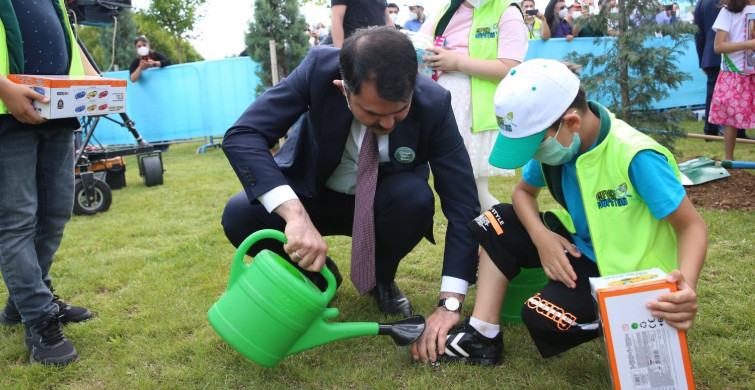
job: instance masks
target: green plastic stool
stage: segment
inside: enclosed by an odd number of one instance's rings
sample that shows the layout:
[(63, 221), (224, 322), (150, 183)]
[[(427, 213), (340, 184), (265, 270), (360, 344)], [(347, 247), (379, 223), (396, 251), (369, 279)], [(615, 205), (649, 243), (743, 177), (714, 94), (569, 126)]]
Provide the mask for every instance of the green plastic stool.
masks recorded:
[(503, 304), (500, 318), (501, 323), (522, 324), (521, 313), (522, 307), (527, 300), (542, 289), (549, 279), (545, 274), (542, 268), (523, 269), (518, 276), (510, 281)]

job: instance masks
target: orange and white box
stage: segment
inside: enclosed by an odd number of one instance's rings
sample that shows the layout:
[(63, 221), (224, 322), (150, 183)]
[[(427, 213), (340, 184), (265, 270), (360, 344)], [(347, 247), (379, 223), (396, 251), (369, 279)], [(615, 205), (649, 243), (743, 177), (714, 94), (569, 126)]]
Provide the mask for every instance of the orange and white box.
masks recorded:
[(695, 389), (685, 331), (679, 330), (652, 316), (645, 303), (656, 300), (659, 295), (676, 291), (676, 284), (665, 281), (666, 274), (658, 268), (653, 269), (590, 279), (592, 294), (597, 303), (598, 317), (601, 321), (610, 375), (614, 389)]
[(7, 78), (16, 83), (29, 86), (37, 92), (50, 98), (50, 102), (45, 104), (34, 100), (32, 104), (41, 117), (48, 119), (52, 119), (96, 115), (112, 114), (125, 112), (126, 102), (126, 80), (106, 78), (95, 76), (69, 76), (25, 75), (10, 74)]

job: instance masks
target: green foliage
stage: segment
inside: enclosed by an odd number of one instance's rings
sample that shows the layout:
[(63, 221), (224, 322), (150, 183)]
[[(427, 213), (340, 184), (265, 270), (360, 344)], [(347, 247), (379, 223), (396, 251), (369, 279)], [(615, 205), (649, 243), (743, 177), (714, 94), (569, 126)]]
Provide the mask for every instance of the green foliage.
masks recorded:
[(254, 4), (254, 21), (249, 23), (249, 29), (245, 36), (246, 51), (252, 59), (260, 63), (262, 67), (256, 73), (261, 81), (255, 92), (259, 95), (272, 85), (269, 41), (275, 39), (279, 80), (290, 74), (306, 55), (309, 46), (308, 38), (304, 33), (306, 26), (305, 18), (299, 11), (299, 0), (257, 0)]
[[(137, 31), (137, 35), (144, 35), (148, 38), (151, 48), (161, 53), (167, 57), (174, 63), (179, 63), (178, 58), (178, 53), (174, 42), (170, 34), (149, 18), (142, 12), (138, 12), (134, 15), (138, 25)], [(181, 39), (181, 50), (183, 58), (183, 62), (195, 62), (205, 60), (186, 39)], [(134, 49), (133, 39), (130, 51), (134, 59), (136, 56)]]
[[(117, 66), (119, 70), (128, 70), (131, 63), (137, 56), (134, 47), (134, 38), (138, 35), (145, 35), (149, 39), (151, 48), (165, 55), (174, 63), (179, 63), (177, 51), (172, 36), (150, 20), (141, 12), (134, 12), (128, 8), (121, 11), (117, 18), (117, 25), (99, 26), (76, 25), (76, 32), (102, 72), (107, 71), (110, 66), (113, 55), (112, 47), (113, 37), (113, 29), (116, 28), (114, 59), (113, 64)], [(192, 62), (205, 60), (187, 40), (181, 39), (181, 46), (185, 62)]]
[[(677, 130), (675, 123), (683, 113), (673, 112), (669, 115), (652, 111), (652, 104), (668, 96), (670, 91), (678, 88), (682, 83), (691, 79), (690, 75), (679, 70), (679, 58), (685, 47), (691, 47), (693, 35), (697, 30), (696, 25), (687, 23), (655, 24), (655, 16), (660, 10), (656, 1), (648, 0), (627, 0), (618, 2), (618, 13), (611, 13), (606, 9), (598, 15), (583, 20), (593, 28), (611, 32), (617, 38), (609, 40), (596, 40), (597, 45), (604, 47), (601, 55), (569, 53), (567, 60), (585, 66), (585, 74), (581, 80), (589, 96), (594, 95), (606, 96), (609, 100), (608, 106), (619, 117), (636, 127)], [(674, 148), (670, 139), (656, 138), (668, 147)], [(656, 39), (660, 34), (667, 39)]]
[[(103, 72), (107, 71), (110, 66), (111, 62), (122, 70), (128, 69), (130, 64), (135, 57), (133, 40), (136, 35), (137, 27), (132, 10), (127, 8), (121, 11), (117, 18), (117, 25), (109, 25), (100, 28), (99, 43), (103, 51), (103, 61), (98, 63)], [(113, 32), (115, 28), (115, 45), (113, 45)]]
[(156, 24), (169, 33), (175, 46), (178, 58), (178, 63), (183, 63), (182, 49), (181, 40), (192, 38), (192, 33), (199, 16), (197, 12), (197, 8), (206, 2), (204, 0), (151, 0), (149, 7), (145, 13), (145, 17)]

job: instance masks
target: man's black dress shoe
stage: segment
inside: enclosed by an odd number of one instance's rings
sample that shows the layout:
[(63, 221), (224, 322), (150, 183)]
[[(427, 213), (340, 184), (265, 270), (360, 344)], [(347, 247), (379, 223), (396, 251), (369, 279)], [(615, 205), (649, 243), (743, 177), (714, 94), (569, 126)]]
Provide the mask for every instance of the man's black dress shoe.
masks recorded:
[(377, 303), (380, 310), (386, 314), (399, 314), (406, 318), (411, 317), (413, 312), (411, 304), (408, 298), (403, 294), (394, 281), (386, 283), (378, 282), (372, 292), (374, 295)]

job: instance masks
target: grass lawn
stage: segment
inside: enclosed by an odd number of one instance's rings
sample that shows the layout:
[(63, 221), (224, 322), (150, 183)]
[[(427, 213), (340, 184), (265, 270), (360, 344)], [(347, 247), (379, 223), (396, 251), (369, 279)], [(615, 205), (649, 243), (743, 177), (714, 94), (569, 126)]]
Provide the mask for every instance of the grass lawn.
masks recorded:
[[(64, 331), (80, 353), (80, 361), (60, 369), (29, 364), (21, 327), (0, 327), (0, 389), (67, 389), (382, 388), (474, 388), (603, 389), (609, 385), (602, 357), (602, 341), (592, 341), (550, 360), (542, 360), (523, 325), (504, 325), (505, 362), (500, 367), (473, 367), (460, 364), (425, 365), (412, 362), (407, 348), (398, 348), (386, 337), (364, 337), (332, 343), (283, 359), (276, 368), (263, 368), (245, 359), (222, 341), (207, 322), (206, 312), (225, 290), (234, 249), (221, 232), (220, 217), (226, 200), (242, 188), (219, 148), (196, 156), (197, 143), (174, 145), (164, 154), (165, 182), (160, 186), (144, 187), (134, 156), (127, 157), (127, 187), (114, 192), (111, 210), (89, 217), (73, 216), (51, 272), (57, 293), (70, 303), (89, 307), (98, 317), (83, 324), (68, 325)], [(729, 389), (755, 388), (755, 325), (754, 268), (755, 216), (752, 212), (699, 210), (709, 225), (709, 251), (698, 289), (700, 308), (694, 328), (688, 334), (693, 368), (698, 388)], [(399, 265), (398, 282), (420, 314), (429, 314), (437, 304), (445, 222), (441, 212), (436, 213), (436, 246), (424, 241)], [(377, 309), (370, 296), (360, 297), (348, 279), (350, 240), (343, 237), (329, 237), (330, 254), (339, 265), (346, 281), (330, 305), (341, 310), (338, 321), (389, 321)], [(680, 156), (723, 156), (723, 143), (682, 138), (677, 144)], [(500, 200), (508, 200), (516, 178), (491, 179), (491, 187)], [(738, 160), (755, 161), (755, 145), (737, 144), (736, 154)], [(470, 315), (476, 291), (472, 287), (463, 315)], [(702, 122), (683, 123), (689, 131), (701, 132)], [(544, 206), (555, 205), (546, 194), (540, 198)], [(7, 299), (7, 291), (0, 287), (0, 303)]]

